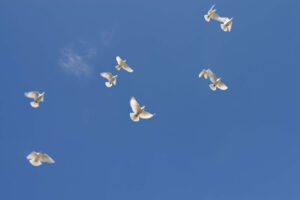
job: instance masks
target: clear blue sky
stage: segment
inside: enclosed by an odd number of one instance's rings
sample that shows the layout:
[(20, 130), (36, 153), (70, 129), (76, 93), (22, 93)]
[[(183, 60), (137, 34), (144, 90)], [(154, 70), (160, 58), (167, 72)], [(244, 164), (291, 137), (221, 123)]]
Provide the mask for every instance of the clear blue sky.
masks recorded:
[[(11, 200), (182, 200), (300, 200), (300, 117), (299, 68), (300, 55), (299, 0), (284, 0), (264, 1), (257, 0), (173, 1), (110, 0), (104, 1), (81, 0), (23, 1), (0, 0), (0, 64), (1, 68), (0, 81), (1, 96), (0, 103), (0, 199)], [(134, 95), (141, 105), (146, 105), (147, 110), (156, 114), (154, 118), (135, 123), (129, 119), (129, 98)], [(234, 17), (231, 33), (224, 33), (217, 22), (204, 22), (203, 16), (214, 3), (220, 16)], [(202, 68), (211, 68), (230, 88), (226, 91), (211, 91), (206, 80), (197, 77)], [(46, 152), (56, 160), (54, 165), (45, 164), (40, 167), (32, 167), (25, 157), (32, 151)], [(45, 102), (37, 109), (31, 108), (23, 92), (31, 90), (46, 91)], [(119, 75), (116, 87), (106, 88), (99, 72), (109, 71)], [(124, 71), (117, 72), (114, 68), (117, 54), (126, 60), (135, 71), (131, 74)]]

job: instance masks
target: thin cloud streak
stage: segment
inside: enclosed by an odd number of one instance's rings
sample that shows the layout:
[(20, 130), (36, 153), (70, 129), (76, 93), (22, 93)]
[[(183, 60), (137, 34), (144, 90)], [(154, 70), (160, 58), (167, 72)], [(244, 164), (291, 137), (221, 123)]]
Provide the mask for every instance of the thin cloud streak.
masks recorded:
[(95, 56), (96, 52), (95, 49), (90, 48), (88, 49), (84, 49), (85, 52), (80, 54), (75, 49), (72, 45), (65, 48), (61, 51), (61, 57), (59, 61), (59, 64), (62, 69), (69, 73), (74, 75), (78, 77), (88, 77), (91, 73), (93, 71), (93, 67), (88, 63), (89, 59), (90, 59)]

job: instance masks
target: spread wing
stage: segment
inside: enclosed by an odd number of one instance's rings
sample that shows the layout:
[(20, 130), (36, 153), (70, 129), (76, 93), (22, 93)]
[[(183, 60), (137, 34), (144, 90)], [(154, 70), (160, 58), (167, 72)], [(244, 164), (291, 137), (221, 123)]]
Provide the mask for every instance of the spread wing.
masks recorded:
[(206, 80), (207, 78), (207, 73), (205, 69), (203, 69), (199, 75), (199, 77), (200, 79), (203, 75)]
[(49, 155), (45, 154), (44, 153), (41, 157), (41, 160), (42, 162), (55, 163), (55, 162)]
[(116, 60), (119, 66), (121, 64), (122, 60), (118, 55), (116, 58)]
[(35, 99), (38, 98), (39, 94), (37, 91), (31, 91), (29, 92), (25, 92), (24, 94), (27, 98), (31, 98)]
[(208, 10), (211, 11), (214, 9), (215, 5), (214, 5)]
[(112, 78), (112, 74), (108, 72), (104, 72), (100, 74), (101, 76), (109, 80), (109, 82)]
[(222, 90), (227, 90), (228, 88), (224, 83), (220, 82), (217, 84), (217, 87)]
[(35, 152), (30, 153), (26, 158), (29, 160), (34, 159), (35, 159), (37, 155), (37, 153)]
[(153, 117), (155, 115), (150, 113), (149, 113), (145, 111), (143, 111), (139, 116), (144, 119), (148, 119)]
[(213, 72), (209, 69), (208, 68), (207, 73), (209, 77), (211, 82), (215, 83), (217, 79)]
[(220, 17), (217, 19), (216, 20), (220, 22), (225, 23), (230, 19), (226, 17)]
[(123, 68), (124, 69), (129, 72), (133, 72), (133, 69), (129, 67), (125, 62), (122, 66)]
[(140, 111), (141, 110), (139, 105), (135, 98), (133, 97), (131, 97), (130, 101), (130, 105), (134, 113), (136, 113)]

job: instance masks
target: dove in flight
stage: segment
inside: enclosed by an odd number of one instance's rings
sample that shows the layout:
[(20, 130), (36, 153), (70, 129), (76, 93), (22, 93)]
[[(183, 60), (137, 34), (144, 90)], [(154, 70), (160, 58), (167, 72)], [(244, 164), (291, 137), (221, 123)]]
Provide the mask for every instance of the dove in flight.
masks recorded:
[(140, 106), (134, 97), (131, 97), (130, 101), (130, 105), (132, 109), (133, 113), (130, 113), (130, 119), (131, 117), (132, 121), (137, 122), (139, 121), (139, 118), (146, 119), (152, 118), (155, 115), (150, 113), (149, 113), (144, 110), (145, 108), (145, 106), (141, 107)]
[(108, 82), (105, 82), (106, 87), (112, 87), (112, 85), (116, 85), (116, 83), (118, 75), (113, 76), (111, 73), (107, 72), (104, 72), (100, 74), (100, 75), (108, 80)]
[(204, 15), (204, 19), (208, 22), (211, 20), (209, 19), (218, 19), (220, 17), (217, 13), (216, 15), (216, 9), (214, 9), (215, 5), (213, 5), (209, 10), (207, 14)]
[(118, 65), (116, 67), (117, 70), (120, 70), (122, 68), (127, 71), (129, 72), (133, 72), (133, 69), (129, 67), (126, 63), (126, 60), (122, 60), (118, 55), (116, 58)]
[(210, 83), (209, 87), (211, 88), (211, 90), (215, 91), (217, 87), (218, 88), (222, 90), (227, 90), (228, 88), (222, 81), (221, 83), (221, 78), (216, 78), (215, 74), (209, 69), (207, 70), (206, 71), (206, 72), (209, 78), (212, 83), (211, 85)]
[(41, 93), (40, 93), (36, 91), (31, 91), (29, 92), (25, 92), (25, 96), (28, 98), (31, 98), (35, 100), (31, 102), (30, 101), (30, 105), (35, 108), (39, 107), (39, 102), (43, 102), (44, 100), (44, 96), (45, 92)]
[(49, 155), (41, 153), (41, 152), (38, 153), (33, 151), (33, 152), (28, 155), (27, 158), (32, 165), (34, 166), (38, 166), (42, 165), (42, 162), (52, 163), (56, 163), (55, 162)]
[(228, 32), (226, 31), (230, 32), (231, 31), (233, 18), (230, 19), (226, 17), (224, 18), (222, 18), (222, 21), (224, 23), (220, 25), (221, 29), (225, 32)]

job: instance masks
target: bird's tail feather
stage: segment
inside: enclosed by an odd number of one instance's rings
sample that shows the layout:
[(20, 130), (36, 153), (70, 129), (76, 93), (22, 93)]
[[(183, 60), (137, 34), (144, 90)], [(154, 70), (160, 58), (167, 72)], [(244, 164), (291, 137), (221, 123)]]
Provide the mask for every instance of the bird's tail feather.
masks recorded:
[(222, 30), (226, 32), (227, 30), (227, 26), (226, 28), (225, 24), (221, 24), (220, 26)]
[(210, 17), (208, 15), (204, 15), (204, 19), (208, 22), (210, 21)]
[(39, 107), (39, 103), (38, 103), (34, 101), (30, 102), (31, 106), (35, 108)]
[(112, 87), (112, 84), (109, 82), (105, 82), (106, 87), (109, 87), (107, 88)]
[(211, 84), (208, 86), (212, 89), (211, 90), (215, 91), (216, 89), (216, 85), (212, 84)]
[(33, 159), (28, 161), (34, 166), (40, 166), (42, 163), (39, 161), (34, 161)]
[(138, 116), (134, 113), (130, 113), (130, 117), (132, 120), (133, 121), (138, 122), (139, 120), (139, 116)]

